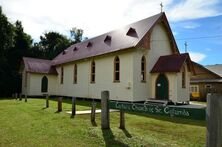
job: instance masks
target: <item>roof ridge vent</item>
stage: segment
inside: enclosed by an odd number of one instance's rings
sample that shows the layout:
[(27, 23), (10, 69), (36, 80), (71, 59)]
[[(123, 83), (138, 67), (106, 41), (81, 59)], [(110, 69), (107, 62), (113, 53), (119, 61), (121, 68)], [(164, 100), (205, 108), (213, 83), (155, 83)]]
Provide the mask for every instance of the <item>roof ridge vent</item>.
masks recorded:
[(63, 50), (62, 54), (65, 55), (67, 51), (68, 50)]
[(127, 35), (133, 37), (138, 37), (137, 33), (135, 28), (130, 27), (126, 34)]
[(108, 35), (107, 34), (104, 40), (104, 42), (111, 41), (111, 39), (112, 37)]
[(77, 51), (78, 49), (79, 48), (75, 47), (74, 46), (73, 51)]
[(110, 35), (106, 35), (105, 40), (104, 38), (104, 43), (105, 43), (110, 46), (111, 45), (111, 41), (112, 37)]
[(87, 45), (87, 49), (88, 48), (92, 47), (92, 42), (89, 41)]

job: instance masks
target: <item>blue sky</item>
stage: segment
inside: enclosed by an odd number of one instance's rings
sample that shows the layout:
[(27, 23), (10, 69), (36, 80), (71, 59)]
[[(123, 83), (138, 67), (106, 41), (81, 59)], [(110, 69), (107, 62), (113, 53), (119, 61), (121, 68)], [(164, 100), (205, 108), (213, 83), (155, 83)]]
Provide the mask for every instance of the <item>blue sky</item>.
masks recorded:
[[(204, 65), (215, 64), (222, 64), (222, 15), (221, 15), (214, 17), (210, 17), (192, 20), (179, 22), (170, 23), (175, 35), (174, 36), (177, 42), (177, 44), (181, 52), (185, 52), (185, 44), (184, 46), (185, 41), (186, 41), (188, 45), (187, 49), (191, 54), (194, 53), (199, 53), (199, 62), (197, 58), (197, 61), (200, 63)], [(200, 56), (202, 56), (202, 60), (201, 58)]]
[(184, 42), (186, 41), (188, 45), (187, 49), (190, 54), (192, 60), (193, 60), (204, 65), (215, 64), (222, 64), (222, 60), (220, 56), (222, 55), (222, 0), (92, 0), (16, 0), (0, 0), (0, 4), (2, 7), (4, 12), (12, 23), (18, 20), (22, 21), (23, 26), (26, 33), (30, 34), (35, 41), (39, 41), (39, 36), (48, 31), (56, 31), (69, 36), (68, 31), (73, 27), (82, 28), (84, 31), (84, 35), (90, 38), (104, 33), (125, 25), (156, 14), (160, 12), (160, 3), (162, 2), (164, 6), (163, 9), (167, 16), (179, 48), (181, 52), (184, 52)]

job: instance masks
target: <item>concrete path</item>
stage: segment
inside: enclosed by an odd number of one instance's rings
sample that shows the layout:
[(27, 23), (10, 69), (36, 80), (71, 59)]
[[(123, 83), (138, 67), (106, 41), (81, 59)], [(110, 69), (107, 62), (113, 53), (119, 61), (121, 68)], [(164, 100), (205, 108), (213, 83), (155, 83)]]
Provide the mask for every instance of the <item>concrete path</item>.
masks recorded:
[(197, 105), (206, 106), (207, 104), (198, 103), (194, 102), (191, 101), (190, 104), (195, 105)]
[[(76, 111), (76, 114), (80, 114), (78, 115), (85, 114), (91, 114), (91, 110), (85, 110), (81, 111)], [(117, 112), (120, 110), (110, 109), (110, 112)], [(101, 113), (101, 109), (97, 109), (96, 112), (97, 113)], [(70, 111), (66, 111), (66, 113), (70, 114), (73, 112)]]

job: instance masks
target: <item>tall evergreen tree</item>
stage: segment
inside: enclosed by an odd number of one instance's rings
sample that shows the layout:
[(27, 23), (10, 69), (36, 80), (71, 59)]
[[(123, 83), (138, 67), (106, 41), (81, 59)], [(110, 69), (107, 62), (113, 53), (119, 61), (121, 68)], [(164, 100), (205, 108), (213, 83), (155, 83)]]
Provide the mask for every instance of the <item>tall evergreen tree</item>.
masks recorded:
[(18, 71), (19, 69), (20, 63), (22, 59), (22, 57), (27, 55), (28, 54), (28, 50), (31, 48), (32, 42), (31, 36), (27, 34), (23, 31), (22, 23), (20, 21), (16, 21), (14, 29), (14, 45), (9, 51), (7, 55), (7, 59), (10, 61), (8, 61), (13, 70)]
[(60, 34), (61, 33), (53, 32), (48, 32), (46, 33), (42, 36), (40, 36), (40, 41), (38, 45), (40, 50), (43, 51), (43, 58), (49, 59), (53, 59), (56, 56), (62, 51), (67, 48), (67, 47), (71, 45), (71, 41), (65, 36)]

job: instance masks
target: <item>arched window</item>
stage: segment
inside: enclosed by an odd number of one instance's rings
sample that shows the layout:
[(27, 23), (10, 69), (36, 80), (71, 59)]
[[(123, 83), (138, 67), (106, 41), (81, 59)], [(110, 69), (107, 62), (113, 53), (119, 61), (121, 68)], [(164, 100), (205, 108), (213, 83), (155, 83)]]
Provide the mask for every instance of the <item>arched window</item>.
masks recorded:
[(64, 76), (64, 71), (63, 67), (61, 67), (61, 71), (60, 84), (63, 84)]
[(186, 88), (186, 71), (184, 65), (182, 68), (182, 88)]
[(120, 82), (120, 61), (118, 56), (116, 56), (114, 60), (114, 82)]
[(73, 75), (73, 83), (76, 84), (77, 82), (77, 64), (74, 64)]
[(146, 59), (144, 55), (141, 60), (141, 81), (144, 82), (146, 81)]
[(41, 84), (41, 92), (48, 92), (48, 80), (46, 76), (45, 75), (42, 79)]
[(95, 61), (92, 61), (91, 64), (91, 83), (95, 83), (95, 72), (96, 66), (95, 65)]

